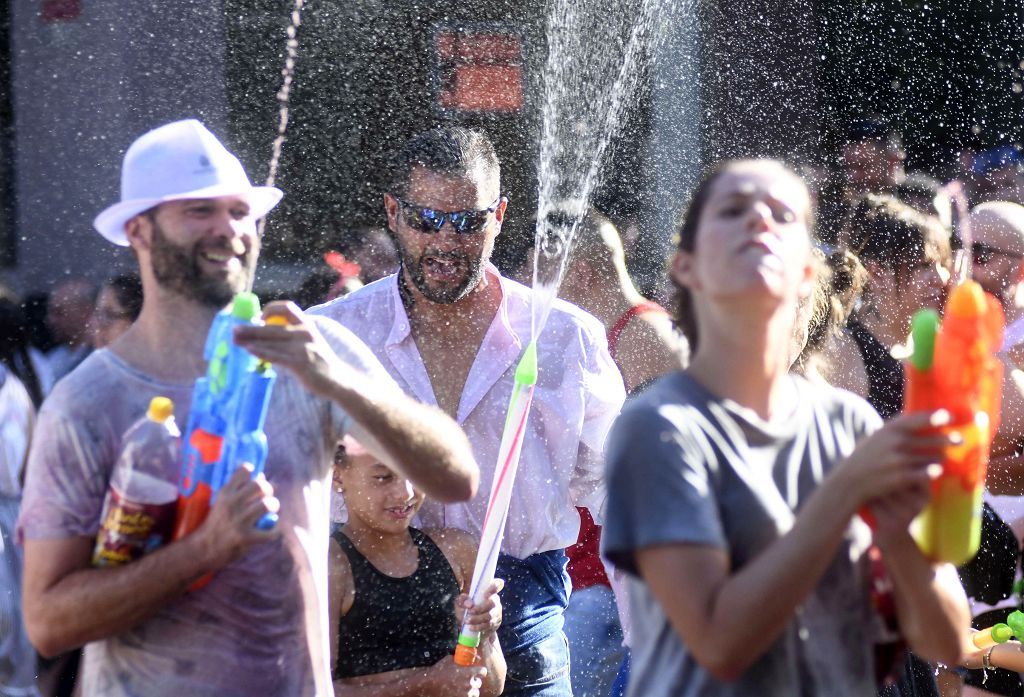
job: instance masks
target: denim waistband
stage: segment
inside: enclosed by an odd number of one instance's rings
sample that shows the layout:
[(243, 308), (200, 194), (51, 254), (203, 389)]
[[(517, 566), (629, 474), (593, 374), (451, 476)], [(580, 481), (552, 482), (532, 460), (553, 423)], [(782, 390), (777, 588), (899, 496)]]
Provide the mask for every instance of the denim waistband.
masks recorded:
[(501, 594), (503, 613), (503, 620), (498, 635), (504, 652), (510, 653), (535, 643), (562, 630), (564, 610), (567, 606), (571, 585), (566, 569), (567, 558), (562, 549), (534, 554), (522, 559), (503, 554), (499, 555), (495, 576), (504, 579), (505, 587)]

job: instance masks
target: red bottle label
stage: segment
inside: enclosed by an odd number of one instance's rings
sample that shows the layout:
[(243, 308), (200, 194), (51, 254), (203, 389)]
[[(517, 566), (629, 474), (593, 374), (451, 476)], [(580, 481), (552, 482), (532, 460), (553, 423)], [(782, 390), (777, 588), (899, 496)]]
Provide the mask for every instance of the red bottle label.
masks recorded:
[(98, 535), (93, 557), (93, 565), (99, 567), (118, 566), (135, 560), (161, 546), (170, 539), (174, 524), (177, 502), (173, 500), (163, 504), (141, 503), (126, 498), (111, 486), (103, 520)]

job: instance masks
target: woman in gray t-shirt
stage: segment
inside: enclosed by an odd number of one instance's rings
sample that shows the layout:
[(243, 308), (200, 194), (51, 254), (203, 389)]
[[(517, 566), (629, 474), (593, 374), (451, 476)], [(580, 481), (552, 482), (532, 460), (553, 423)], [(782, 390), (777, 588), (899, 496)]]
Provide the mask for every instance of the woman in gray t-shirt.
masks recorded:
[(694, 355), (688, 370), (667, 376), (627, 406), (612, 432), (607, 449), (609, 499), (603, 546), (612, 562), (629, 573), (634, 653), (629, 695), (779, 695), (875, 695), (872, 645), (883, 631), (869, 602), (867, 550), (872, 534), (855, 514), (870, 505), (876, 519), (874, 538), (893, 583), (901, 631), (917, 654), (951, 664), (958, 659), (970, 616), (953, 569), (927, 562), (906, 529), (928, 499), (930, 477), (949, 438), (922, 430), (949, 421), (946, 413), (905, 415), (884, 425), (868, 404), (851, 394), (810, 383), (789, 374), (790, 349), (799, 302), (812, 290), (811, 203), (804, 183), (776, 161), (727, 162), (698, 187), (680, 230), (680, 245), (670, 272), (680, 290), (679, 319)]

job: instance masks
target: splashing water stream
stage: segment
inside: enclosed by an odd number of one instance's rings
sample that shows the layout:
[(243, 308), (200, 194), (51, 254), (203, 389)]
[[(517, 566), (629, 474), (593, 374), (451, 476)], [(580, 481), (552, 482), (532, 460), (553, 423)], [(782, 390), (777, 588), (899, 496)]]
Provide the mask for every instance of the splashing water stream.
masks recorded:
[[(654, 53), (656, 38), (663, 34), (666, 22), (656, 22), (655, 17), (665, 17), (664, 6), (673, 0), (641, 0), (635, 17), (616, 0), (553, 0), (548, 16), (547, 33), (549, 52), (543, 75), (544, 95), (539, 170), (539, 209), (536, 229), (531, 327), (531, 339), (517, 367), (513, 392), (508, 410), (472, 580), (470, 594), (478, 604), (494, 575), (538, 371), (537, 341), (550, 314), (588, 198), (598, 180), (602, 162), (619, 124), (625, 106), (634, 100), (641, 75), (640, 60)], [(471, 665), (480, 634), (463, 626), (455, 661), (463, 665)]]
[(532, 336), (535, 341), (545, 325), (563, 277), (580, 222), (585, 213), (591, 193), (599, 183), (602, 165), (609, 147), (620, 126), (626, 107), (634, 103), (646, 60), (653, 56), (665, 35), (670, 0), (640, 0), (634, 12), (618, 0), (552, 0), (547, 23), (548, 55), (543, 75), (542, 125), (538, 173), (539, 189), (533, 281)]
[[(271, 157), (268, 164), (268, 174), (265, 185), (272, 187), (275, 183), (288, 124), (291, 87), (293, 82), (298, 51), (298, 29), (301, 23), (301, 15), (305, 0), (295, 0), (290, 16), (290, 22), (286, 31), (287, 38), (285, 60), (281, 71), (282, 81), (276, 96), (278, 104), (278, 122), (276, 135), (272, 145)], [(266, 217), (259, 220), (257, 227), (257, 238), (262, 240), (266, 225)], [(246, 290), (251, 292), (255, 281), (255, 270), (249, 277)]]

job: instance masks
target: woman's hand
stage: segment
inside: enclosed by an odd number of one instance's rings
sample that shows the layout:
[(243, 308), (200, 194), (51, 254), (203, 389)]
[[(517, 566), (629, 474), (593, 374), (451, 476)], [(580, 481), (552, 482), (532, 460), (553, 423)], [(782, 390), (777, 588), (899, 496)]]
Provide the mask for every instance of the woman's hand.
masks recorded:
[[(999, 668), (1015, 672), (1021, 672), (1024, 668), (1024, 647), (1019, 640), (1010, 640), (1003, 643), (994, 645), (981, 650), (973, 650), (965, 655), (961, 662), (962, 666), (969, 669), (983, 669), (985, 653), (989, 656), (989, 668)], [(973, 643), (969, 643), (970, 647), (974, 649)]]
[(863, 506), (887, 500), (880, 508), (883, 515), (891, 514), (898, 519), (906, 516), (920, 503), (920, 493), (928, 488), (935, 471), (928, 467), (942, 461), (945, 448), (961, 443), (963, 438), (954, 431), (943, 432), (936, 429), (949, 424), (950, 416), (944, 409), (933, 412), (919, 412), (900, 415), (860, 442), (849, 456), (835, 471), (835, 477), (850, 502), (858, 509)]
[(906, 534), (912, 522), (928, 503), (930, 498), (930, 479), (941, 473), (941, 466), (931, 465), (927, 471), (929, 475), (929, 481), (914, 484), (903, 490), (886, 495), (871, 502), (868, 507), (874, 518), (873, 532), (875, 539), (881, 542), (893, 535)]

